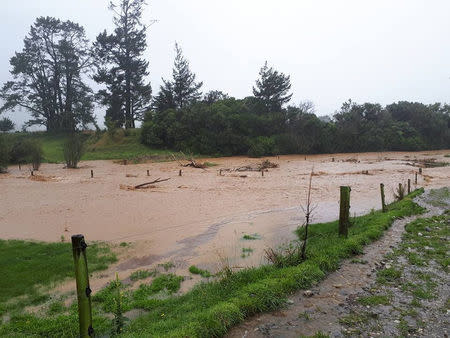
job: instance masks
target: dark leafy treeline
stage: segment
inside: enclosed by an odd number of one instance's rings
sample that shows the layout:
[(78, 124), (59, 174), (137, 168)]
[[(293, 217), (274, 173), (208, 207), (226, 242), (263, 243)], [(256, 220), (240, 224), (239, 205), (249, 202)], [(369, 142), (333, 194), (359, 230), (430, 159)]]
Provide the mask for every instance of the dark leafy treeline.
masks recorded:
[(317, 153), (435, 149), (450, 147), (450, 106), (438, 104), (426, 105), (421, 103), (399, 102), (384, 107), (378, 104), (367, 103), (359, 104), (349, 101), (343, 104), (341, 110), (335, 114), (331, 121), (320, 119), (313, 113), (310, 105), (289, 106), (276, 112), (267, 111), (264, 100), (254, 97), (248, 97), (242, 100), (228, 98), (212, 102), (202, 101), (185, 108), (149, 112), (146, 117), (142, 132), (142, 141), (148, 145), (206, 154), (236, 155), (245, 154), (256, 156), (292, 153)]

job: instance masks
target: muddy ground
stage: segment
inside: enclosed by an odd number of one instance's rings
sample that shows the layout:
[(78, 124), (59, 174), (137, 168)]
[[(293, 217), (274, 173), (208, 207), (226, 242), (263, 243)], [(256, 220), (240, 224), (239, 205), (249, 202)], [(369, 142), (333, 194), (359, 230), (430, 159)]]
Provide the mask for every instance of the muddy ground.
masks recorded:
[[(9, 167), (9, 174), (0, 175), (2, 198), (0, 205), (0, 238), (7, 239), (18, 238), (51, 241), (69, 240), (72, 234), (83, 233), (88, 241), (97, 240), (112, 243), (119, 255), (119, 262), (106, 271), (94, 276), (91, 283), (96, 291), (113, 278), (116, 270), (123, 279), (138, 269), (150, 269), (170, 261), (174, 266), (170, 272), (190, 276), (186, 269), (193, 264), (215, 273), (224, 260), (236, 269), (264, 263), (263, 250), (268, 247), (275, 247), (294, 238), (293, 231), (304, 221), (300, 205), (304, 203), (309, 175), (313, 168), (312, 201), (316, 207), (312, 222), (330, 221), (338, 217), (339, 185), (351, 185), (351, 214), (361, 214), (380, 207), (379, 184), (383, 182), (386, 188), (387, 203), (393, 200), (393, 190), (401, 181), (404, 185), (409, 178), (414, 189), (415, 174), (423, 164), (414, 161), (426, 159), (450, 164), (450, 150), (442, 151), (279, 156), (267, 158), (280, 166), (264, 172), (239, 172), (226, 170), (259, 163), (263, 160), (238, 157), (203, 159), (216, 165), (205, 169), (182, 167), (177, 162), (151, 163), (122, 165), (108, 161), (96, 161), (82, 162), (79, 169), (64, 169), (62, 164), (43, 164), (40, 171), (31, 177), (28, 168)], [(450, 175), (450, 166), (423, 168), (423, 175), (418, 175), (418, 186), (428, 188), (447, 186)], [(145, 190), (129, 190), (127, 187), (157, 179), (171, 178)], [(189, 289), (198, 277), (183, 283), (182, 290)], [(243, 235), (252, 235), (255, 240), (245, 240)], [(73, 285), (65, 285), (66, 289), (73, 289)]]
[[(257, 315), (231, 330), (228, 337), (280, 337), (319, 336), (342, 337), (350, 336), (377, 337), (411, 336), (428, 337), (447, 337), (449, 329), (450, 299), (450, 278), (446, 266), (448, 262), (450, 215), (437, 217), (450, 209), (450, 196), (447, 189), (445, 194), (430, 196), (429, 191), (415, 201), (428, 210), (425, 214), (396, 220), (393, 225), (385, 234), (382, 239), (366, 247), (362, 255), (345, 261), (340, 268), (311, 290), (297, 292), (289, 297), (287, 307), (279, 311)], [(417, 229), (412, 229), (405, 235), (405, 226), (419, 217), (428, 221), (421, 221)]]

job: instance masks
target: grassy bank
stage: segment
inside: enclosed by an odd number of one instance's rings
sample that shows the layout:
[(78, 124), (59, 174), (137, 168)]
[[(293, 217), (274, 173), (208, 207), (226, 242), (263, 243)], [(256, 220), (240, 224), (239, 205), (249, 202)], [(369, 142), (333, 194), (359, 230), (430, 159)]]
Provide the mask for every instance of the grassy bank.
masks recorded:
[[(150, 148), (144, 145), (140, 141), (140, 129), (126, 131), (119, 130), (112, 134), (108, 132), (85, 134), (86, 144), (86, 151), (81, 160), (116, 160), (123, 159), (132, 160), (147, 157), (158, 159), (170, 153), (164, 150)], [(43, 149), (45, 162), (54, 163), (60, 163), (64, 162), (63, 149), (65, 140), (67, 135), (61, 134), (50, 134), (42, 132), (36, 132), (34, 133), (16, 133), (7, 135), (10, 143), (12, 143), (21, 138), (30, 138), (41, 143)]]
[[(423, 209), (411, 201), (411, 199), (424, 191), (419, 189), (400, 202), (391, 204), (387, 213), (375, 211), (367, 215), (355, 218), (347, 239), (337, 236), (337, 222), (315, 224), (310, 227), (310, 238), (307, 249), (307, 260), (297, 265), (280, 268), (270, 265), (245, 270), (235, 273), (225, 270), (220, 278), (215, 281), (197, 285), (190, 291), (180, 296), (172, 295), (179, 289), (182, 277), (163, 273), (155, 277), (151, 284), (145, 284), (136, 290), (131, 290), (116, 282), (96, 294), (93, 299), (93, 305), (96, 313), (94, 325), (98, 333), (109, 333), (112, 328), (111, 320), (105, 318), (105, 314), (114, 312), (116, 303), (114, 299), (119, 284), (122, 290), (122, 312), (136, 308), (143, 309), (147, 312), (125, 326), (122, 334), (126, 337), (168, 336), (173, 337), (202, 337), (221, 336), (232, 326), (240, 322), (252, 314), (282, 307), (291, 292), (310, 287), (338, 268), (341, 261), (361, 252), (364, 246), (380, 237), (396, 218), (422, 213)], [(76, 335), (76, 306), (68, 308), (64, 307), (55, 315), (48, 312), (42, 316), (24, 315), (12, 318), (10, 322), (0, 327), (0, 333), (35, 334), (63, 337)], [(62, 323), (71, 321), (69, 326)]]

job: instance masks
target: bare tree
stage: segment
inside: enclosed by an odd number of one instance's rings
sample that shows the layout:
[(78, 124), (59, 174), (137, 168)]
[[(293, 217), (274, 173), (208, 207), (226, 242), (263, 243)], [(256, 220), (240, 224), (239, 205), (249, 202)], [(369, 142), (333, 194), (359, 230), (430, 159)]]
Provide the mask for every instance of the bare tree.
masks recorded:
[(306, 258), (306, 247), (308, 236), (308, 229), (311, 218), (311, 215), (314, 210), (317, 206), (312, 206), (311, 195), (312, 180), (314, 167), (311, 170), (308, 189), (307, 194), (306, 204), (305, 206), (301, 206), (303, 212), (305, 216), (305, 222), (303, 226), (305, 230), (304, 232), (304, 236), (301, 251), (301, 259), (304, 261)]

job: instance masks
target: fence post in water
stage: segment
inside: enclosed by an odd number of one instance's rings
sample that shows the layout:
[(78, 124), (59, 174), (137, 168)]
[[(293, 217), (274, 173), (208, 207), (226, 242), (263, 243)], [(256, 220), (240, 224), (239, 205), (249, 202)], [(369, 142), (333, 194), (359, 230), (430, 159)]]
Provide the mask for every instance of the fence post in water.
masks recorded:
[(80, 337), (92, 337), (94, 332), (92, 325), (92, 319), (91, 300), (90, 296), (91, 292), (89, 285), (88, 269), (87, 265), (86, 248), (87, 246), (84, 239), (84, 235), (72, 235), (72, 246), (75, 269), (75, 274), (77, 291)]
[(417, 185), (417, 176), (418, 176), (417, 172), (415, 172), (415, 185)]
[(387, 211), (386, 208), (385, 200), (384, 185), (383, 183), (380, 183), (381, 202), (382, 204), (382, 212), (386, 212)]
[(179, 176), (182, 176), (182, 170), (180, 168), (179, 172)]
[(409, 178), (407, 184), (408, 184), (407, 187), (408, 194), (412, 193), (411, 192), (411, 181)]
[(351, 188), (348, 186), (341, 186), (340, 189), (340, 203), (339, 226), (339, 235), (342, 235), (346, 237), (348, 236), (348, 228), (350, 224), (349, 218), (350, 200), (350, 194)]
[(93, 170), (89, 171), (91, 172), (91, 178), (95, 177), (94, 176)]
[(149, 170), (147, 170), (147, 176), (151, 176), (149, 174)]

